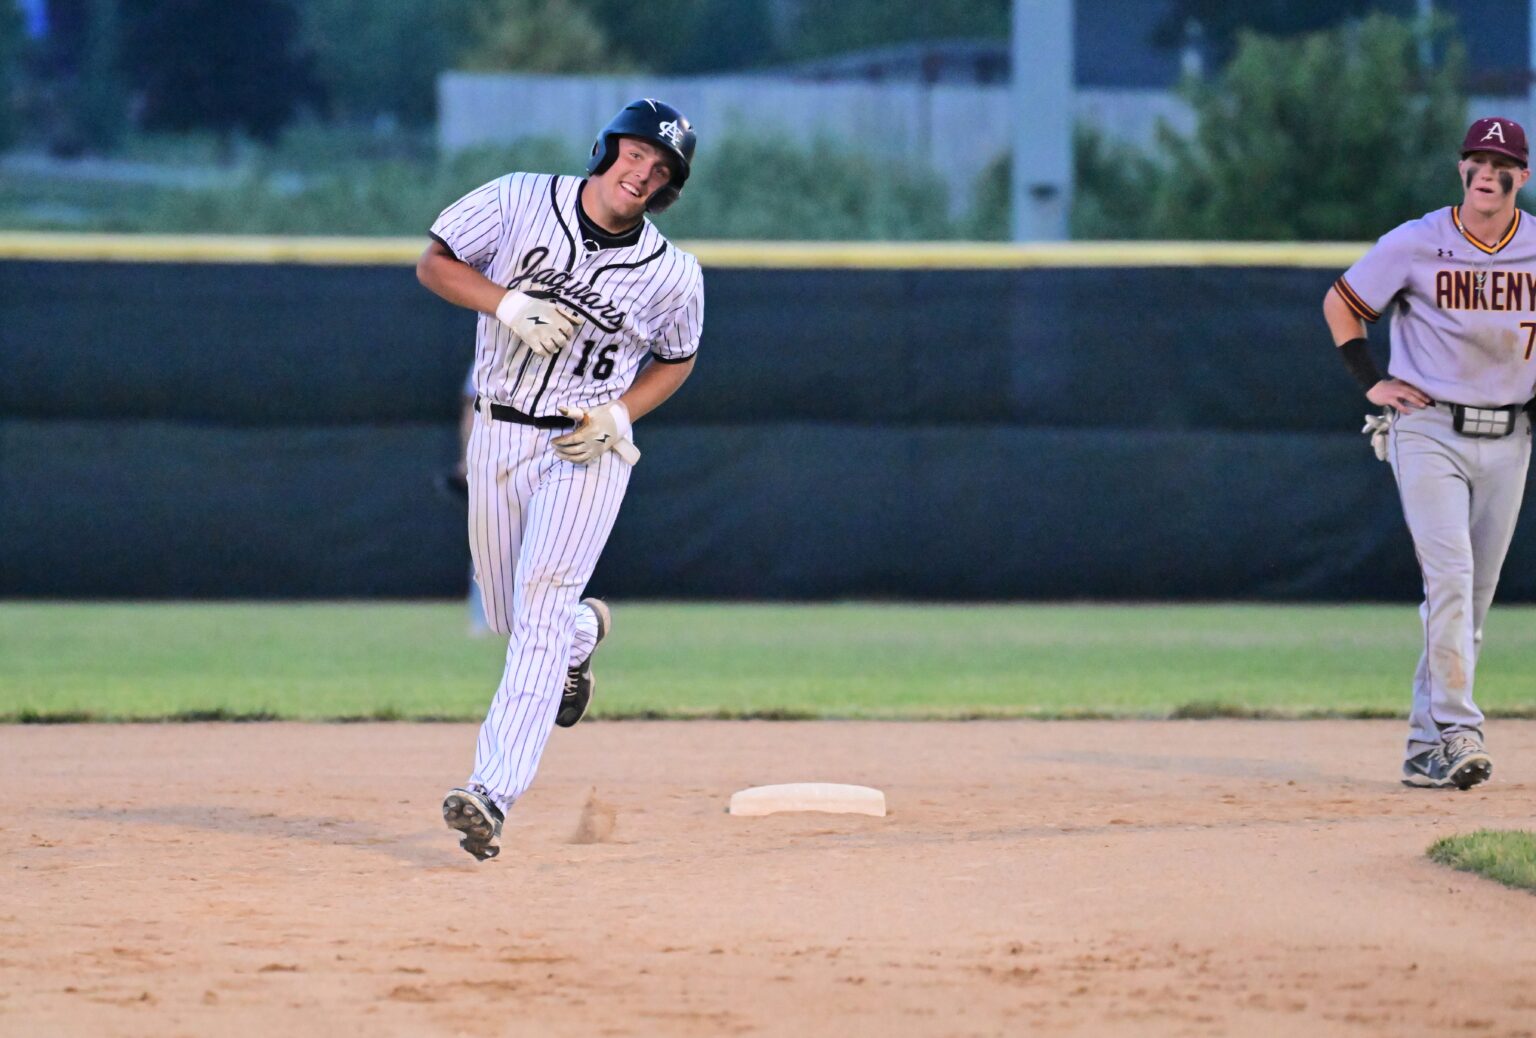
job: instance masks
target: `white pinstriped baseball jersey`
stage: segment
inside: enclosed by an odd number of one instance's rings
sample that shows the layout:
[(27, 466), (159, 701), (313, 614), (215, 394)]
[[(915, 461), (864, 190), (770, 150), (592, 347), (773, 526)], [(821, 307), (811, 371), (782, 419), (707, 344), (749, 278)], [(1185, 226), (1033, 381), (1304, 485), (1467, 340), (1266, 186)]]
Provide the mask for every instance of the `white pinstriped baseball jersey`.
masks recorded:
[(696, 353), (703, 320), (703, 279), (697, 259), (668, 242), (647, 219), (630, 245), (596, 250), (585, 244), (578, 213), (581, 178), (512, 172), (473, 191), (444, 210), (429, 233), (457, 257), (499, 285), (558, 302), (583, 317), (570, 346), (547, 359), (534, 354), (492, 315), (479, 314), (473, 380), (478, 395), (536, 416), (556, 415), (559, 405), (589, 408), (614, 401), (625, 392), (648, 356), (661, 363), (683, 362)]
[[(617, 236), (594, 225), (580, 207), (585, 181), (574, 177), (512, 173), (472, 191), (444, 211), (430, 228), (433, 239), (496, 284), (558, 303), (583, 318), (569, 345), (548, 358), (536, 355), (492, 315), (480, 314), (470, 388), (480, 397), (538, 418), (554, 418), (562, 405), (587, 410), (615, 401), (627, 391), (648, 359), (663, 364), (687, 362), (697, 350), (703, 319), (703, 277), (696, 259), (667, 242), (648, 220)], [(467, 789), (478, 790), (505, 813), (531, 784), (557, 715), (568, 675), (588, 659), (601, 635), (594, 608), (579, 600), (611, 531), (626, 492), (632, 463), (612, 450), (583, 465), (560, 458), (552, 443), (564, 430), (479, 409), (470, 436), (467, 454), (470, 547), (488, 626), (509, 636), (506, 667), (483, 724)]]

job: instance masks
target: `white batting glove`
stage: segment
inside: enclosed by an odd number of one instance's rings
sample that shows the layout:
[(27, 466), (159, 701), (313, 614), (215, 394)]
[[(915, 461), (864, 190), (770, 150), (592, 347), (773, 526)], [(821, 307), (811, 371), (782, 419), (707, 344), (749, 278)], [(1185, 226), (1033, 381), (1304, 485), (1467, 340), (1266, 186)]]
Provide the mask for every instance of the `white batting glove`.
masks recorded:
[(1391, 422), (1387, 414), (1365, 416), (1365, 423), (1361, 432), (1369, 435), (1371, 447), (1378, 460), (1386, 461), (1388, 457), (1388, 432)]
[(578, 424), (571, 432), (552, 441), (557, 455), (568, 462), (587, 465), (609, 450), (615, 450), (621, 458), (633, 465), (639, 458), (639, 452), (632, 442), (632, 426), (627, 407), (620, 401), (587, 410), (561, 405), (558, 411)]
[(568, 345), (574, 331), (582, 322), (549, 300), (536, 298), (524, 293), (514, 290), (506, 293), (496, 308), (495, 316), (535, 353), (541, 356), (550, 356)]

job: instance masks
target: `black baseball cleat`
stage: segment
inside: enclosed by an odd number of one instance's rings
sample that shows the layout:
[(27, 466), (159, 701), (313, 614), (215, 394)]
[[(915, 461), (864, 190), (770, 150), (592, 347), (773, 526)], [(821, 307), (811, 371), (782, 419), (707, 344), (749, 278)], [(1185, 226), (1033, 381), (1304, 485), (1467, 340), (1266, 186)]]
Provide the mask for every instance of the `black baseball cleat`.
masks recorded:
[(1437, 746), (1424, 750), (1406, 759), (1403, 765), (1403, 785), (1421, 788), (1442, 788), (1451, 786), (1450, 769), (1445, 757), (1443, 746)]
[(1492, 760), (1476, 734), (1471, 732), (1458, 732), (1446, 737), (1444, 753), (1448, 768), (1449, 781), (1459, 789), (1466, 790), (1489, 779), (1492, 771)]
[(588, 710), (595, 690), (595, 679), (591, 669), (592, 657), (611, 628), (611, 613), (608, 607), (601, 599), (587, 598), (581, 602), (592, 610), (597, 619), (597, 635), (592, 652), (580, 665), (568, 669), (562, 701), (556, 716), (556, 725), (568, 728), (578, 723)]
[(503, 813), (481, 792), (463, 788), (455, 788), (446, 795), (443, 804), (443, 817), (448, 827), (462, 833), (461, 847), (481, 862), (496, 857), (501, 849), (494, 842), (501, 834), (504, 818)]

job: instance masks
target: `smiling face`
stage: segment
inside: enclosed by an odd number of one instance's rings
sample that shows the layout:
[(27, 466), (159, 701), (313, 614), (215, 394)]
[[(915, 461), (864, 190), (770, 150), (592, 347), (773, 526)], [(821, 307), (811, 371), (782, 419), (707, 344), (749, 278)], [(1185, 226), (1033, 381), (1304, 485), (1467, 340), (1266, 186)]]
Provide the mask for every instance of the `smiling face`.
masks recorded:
[(1499, 153), (1478, 151), (1470, 153), (1459, 162), (1458, 167), (1465, 190), (1463, 206), (1480, 214), (1492, 216), (1503, 210), (1513, 208), (1515, 195), (1530, 179), (1530, 171), (1512, 158)]
[(588, 216), (605, 229), (617, 233), (635, 226), (644, 216), (646, 203), (657, 191), (670, 183), (673, 175), (673, 156), (661, 147), (640, 138), (622, 137), (617, 142), (617, 156), (608, 168), (588, 181), (591, 189), (582, 196), (588, 202)]

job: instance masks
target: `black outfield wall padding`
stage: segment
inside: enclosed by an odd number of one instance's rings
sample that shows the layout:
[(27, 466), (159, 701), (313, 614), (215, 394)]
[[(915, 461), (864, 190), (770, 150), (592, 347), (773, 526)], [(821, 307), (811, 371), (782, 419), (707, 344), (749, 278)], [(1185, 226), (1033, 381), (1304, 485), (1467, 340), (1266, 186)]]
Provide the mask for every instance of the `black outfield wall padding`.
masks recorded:
[[(645, 455), (591, 589), (616, 596), (769, 598), (1413, 600), (1419, 582), (1390, 474), (1356, 431), (1366, 406), (1327, 343), (1319, 302), (1336, 272), (1319, 268), (1195, 267), (951, 270), (707, 270), (706, 332), (695, 377), (637, 432)], [(407, 267), (208, 263), (64, 263), (0, 260), (0, 595), (54, 597), (448, 597), (466, 589), (465, 506), (436, 486), (457, 453), (455, 421), (475, 318), (426, 294)], [(1500, 600), (1536, 600), (1536, 540), (1517, 531)]]
[[(1418, 578), (1389, 473), (1360, 438), (1295, 434), (1235, 434), (789, 424), (777, 427), (660, 427), (642, 436), (645, 454), (592, 587), (598, 593), (634, 597), (831, 598), (855, 597), (1349, 600), (1413, 598)], [(450, 426), (352, 427), (252, 430), (156, 423), (10, 422), (0, 423), (0, 585), (8, 595), (95, 597), (263, 597), (452, 596), (465, 590), (465, 506), (435, 486), (455, 441)], [(1500, 595), (1504, 600), (1536, 598), (1536, 545), (1517, 537)]]
[[(1334, 274), (1322, 269), (1189, 267), (974, 270), (707, 270), (705, 335), (697, 375), (650, 424), (824, 421), (876, 424), (1004, 423), (1037, 427), (1333, 431), (1362, 403), (1330, 346), (1320, 305)], [(180, 420), (256, 425), (450, 421), (472, 353), (475, 316), (430, 296), (406, 266), (0, 262), (0, 413), (15, 417)]]
[(1119, 430), (1039, 430), (1008, 428), (871, 428), (786, 424), (767, 437), (752, 429), (659, 430), (646, 447), (676, 460), (635, 474), (626, 510), (593, 584), (664, 588), (667, 594), (819, 599), (846, 595), (964, 599), (1048, 598), (1173, 599), (1245, 598), (1329, 600), (1412, 597), (1418, 584), (1415, 565), (1388, 471), (1355, 439), (1294, 434), (1130, 433)]
[(236, 428), (191, 423), (129, 422), (2, 422), (0, 431), (0, 594), (84, 597), (270, 597), (445, 596), (461, 593), (468, 584), (464, 504), (437, 489), (436, 478), (451, 462), (457, 444), (453, 427), (438, 425)]

